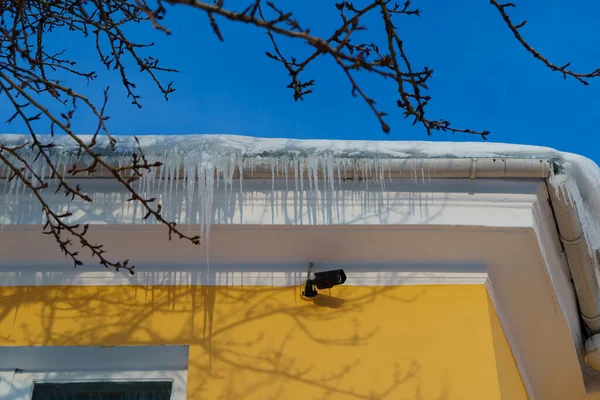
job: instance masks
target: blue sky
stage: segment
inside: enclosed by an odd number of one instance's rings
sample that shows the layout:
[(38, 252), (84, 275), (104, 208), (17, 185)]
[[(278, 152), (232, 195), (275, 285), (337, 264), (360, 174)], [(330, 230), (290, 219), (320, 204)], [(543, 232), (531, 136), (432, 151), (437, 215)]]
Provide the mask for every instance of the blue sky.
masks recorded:
[[(102, 88), (110, 84), (112, 94), (108, 109), (112, 132), (120, 134), (168, 134), (221, 133), (273, 137), (390, 140), (480, 141), (474, 136), (439, 132), (430, 137), (419, 127), (404, 121), (395, 105), (396, 95), (393, 83), (360, 76), (364, 88), (389, 115), (391, 134), (385, 135), (363, 100), (351, 97), (348, 81), (330, 60), (321, 57), (307, 72), (306, 79), (316, 78), (315, 92), (303, 102), (294, 102), (289, 89), (286, 70), (263, 54), (271, 46), (263, 31), (249, 26), (220, 21), (225, 43), (219, 42), (210, 29), (206, 16), (198, 10), (182, 7), (170, 7), (165, 22), (172, 30), (174, 35), (166, 36), (145, 26), (134, 29), (131, 34), (157, 42), (153, 53), (166, 66), (177, 68), (182, 72), (164, 78), (174, 81), (176, 91), (167, 103), (146, 77), (131, 68), (131, 75), (138, 85), (144, 107), (140, 110), (125, 100), (117, 72), (102, 70), (98, 65), (92, 42), (74, 39), (63, 33), (55, 33), (52, 45), (68, 44), (69, 50), (81, 66), (96, 69), (101, 75), (97, 81), (86, 87), (76, 82), (68, 82), (95, 99), (99, 99)], [(421, 9), (422, 17), (400, 17), (397, 23), (411, 57), (418, 66), (426, 65), (434, 69), (429, 91), (433, 98), (428, 109), (430, 118), (446, 118), (456, 126), (491, 131), (490, 141), (542, 145), (582, 154), (600, 162), (596, 123), (600, 118), (600, 78), (587, 87), (550, 71), (522, 48), (511, 35), (498, 13), (488, 2), (415, 0), (413, 5)], [(570, 6), (564, 1), (548, 0), (544, 2), (518, 2), (518, 8), (509, 10), (516, 21), (527, 19), (529, 24), (521, 31), (534, 47), (559, 65), (571, 61), (574, 69), (587, 72), (600, 66), (600, 49), (597, 45), (595, 27), (600, 5), (597, 1), (580, 1)], [(339, 21), (332, 1), (306, 0), (279, 4), (296, 12), (299, 21), (316, 33), (328, 36)], [(95, 124), (83, 114), (73, 124), (79, 133), (93, 132)], [(299, 56), (307, 53), (303, 44), (285, 42), (284, 53)], [(11, 114), (6, 100), (0, 99), (0, 116), (4, 121)], [(20, 123), (2, 126), (5, 133), (23, 133)], [(380, 31), (375, 29), (370, 34), (376, 38)]]

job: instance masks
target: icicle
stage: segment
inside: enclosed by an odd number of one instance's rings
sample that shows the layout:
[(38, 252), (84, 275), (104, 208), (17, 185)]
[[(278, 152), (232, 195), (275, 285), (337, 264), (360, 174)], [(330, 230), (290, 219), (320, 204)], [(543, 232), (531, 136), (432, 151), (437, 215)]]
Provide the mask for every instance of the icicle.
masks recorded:
[(295, 158), (294, 158), (292, 162), (293, 162), (294, 170), (294, 179), (296, 193), (298, 191), (299, 187), (298, 188), (299, 170), (299, 160)]
[(283, 168), (285, 183), (286, 191), (289, 190), (288, 185), (288, 176), (290, 160), (289, 159), (287, 156), (284, 156), (283, 163)]
[(335, 188), (334, 186), (335, 184), (335, 166), (334, 161), (332, 157), (327, 157), (326, 162), (327, 174), (326, 174), (330, 189), (332, 192)]
[(312, 175), (312, 172), (310, 162), (306, 159), (305, 158), (305, 162), (307, 177), (309, 181), (309, 188), (312, 192), (313, 188)]
[(144, 188), (142, 187), (144, 179), (143, 178), (143, 171), (140, 173), (142, 174), (142, 178), (138, 178), (137, 183), (138, 188), (137, 191), (140, 195), (141, 194), (143, 193), (142, 189)]
[(170, 161), (168, 170), (169, 182), (169, 188), (168, 190), (172, 195), (173, 191), (174, 181), (176, 179), (175, 177), (176, 167), (174, 167), (172, 161), (171, 163)]
[(369, 179), (368, 175), (369, 171), (369, 164), (367, 160), (363, 160), (362, 164), (363, 166), (363, 177), (367, 191), (369, 188)]
[(67, 166), (71, 163), (67, 162), (71, 160), (69, 160), (62, 165), (62, 170), (61, 174), (64, 178), (66, 176), (67, 168)]
[(342, 183), (341, 178), (341, 166), (338, 159), (334, 159), (334, 167), (337, 171), (337, 175), (338, 183), (339, 190), (341, 190)]
[(274, 192), (275, 182), (275, 160), (271, 159), (270, 158), (270, 163), (272, 179), (272, 193)]
[(315, 157), (311, 157), (310, 160), (311, 164), (311, 168), (313, 176), (314, 186), (315, 193), (318, 193), (319, 188), (318, 187), (318, 174), (319, 160)]
[(239, 206), (240, 220), (240, 224), (244, 223), (243, 222), (244, 198), (244, 194), (242, 180), (243, 182), (244, 166), (243, 168), (244, 161), (242, 157), (240, 157), (238, 161), (239, 187)]
[(350, 163), (348, 162), (346, 163), (344, 163), (344, 181), (348, 180), (347, 179), (348, 167)]
[(173, 166), (174, 170), (175, 182), (175, 194), (178, 195), (179, 191), (179, 184), (185, 184), (185, 176), (186, 172), (185, 170), (181, 171), (181, 166), (184, 162), (176, 161)]
[(427, 161), (427, 174), (428, 182), (431, 183), (431, 166), (432, 162), (429, 158)]
[(293, 204), (293, 218), (294, 224), (298, 224), (298, 199), (299, 195), (298, 190), (299, 190), (298, 186), (298, 182), (299, 174), (298, 167), (299, 161), (295, 158), (293, 158), (291, 162), (293, 164), (294, 180)]
[[(306, 197), (304, 190), (304, 180), (303, 176), (305, 167), (305, 158), (301, 158), (300, 160), (299, 169), (300, 184), (299, 201), (299, 213), (301, 220), (300, 222), (303, 226), (304, 222), (304, 202), (303, 198), (307, 198)], [(308, 170), (307, 173), (308, 175)]]
[(218, 162), (215, 167), (215, 174), (216, 178), (215, 187), (218, 189), (220, 186), (221, 179), (222, 173), (222, 169), (220, 168)]
[(210, 236), (210, 229), (212, 221), (212, 209), (214, 193), (214, 170), (212, 164), (207, 170), (206, 176), (205, 203), (206, 203), (203, 211), (205, 223), (204, 228), (204, 242), (207, 250), (207, 258), (208, 256), (208, 252)]
[(417, 166), (416, 161), (417, 160), (412, 159), (411, 161), (412, 167), (411, 172), (411, 176), (414, 180), (415, 184), (419, 183), (418, 182)]
[[(15, 194), (19, 195), (20, 190), (23, 195), (27, 189), (27, 186), (19, 179), (14, 179), (18, 181), (16, 192)], [(22, 172), (22, 173), (26, 179), (30, 181), (30, 182), (34, 181), (32, 180), (33, 174), (32, 172), (29, 168)], [(32, 164), (33, 159), (33, 155), (30, 155), (27, 160), (27, 165), (31, 166)]]
[(226, 178), (227, 178), (226, 182), (229, 186), (229, 190), (233, 192), (233, 180), (236, 167), (236, 159), (234, 155), (229, 156), (229, 162), (227, 168), (227, 174)]
[(187, 204), (186, 219), (188, 226), (188, 232), (192, 231), (191, 230), (191, 224), (193, 223), (192, 216), (192, 208), (194, 192), (194, 186), (196, 182), (196, 177), (197, 165), (189, 165), (185, 167), (187, 178)]

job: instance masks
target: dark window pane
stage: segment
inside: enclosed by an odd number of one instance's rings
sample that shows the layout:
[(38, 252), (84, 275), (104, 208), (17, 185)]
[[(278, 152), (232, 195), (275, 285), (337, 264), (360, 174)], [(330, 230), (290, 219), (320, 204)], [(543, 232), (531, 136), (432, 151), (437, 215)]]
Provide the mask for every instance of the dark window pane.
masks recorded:
[(135, 382), (82, 382), (60, 383), (34, 383), (34, 387), (32, 396), (32, 400), (169, 400), (171, 396), (172, 382), (146, 381), (137, 381)]

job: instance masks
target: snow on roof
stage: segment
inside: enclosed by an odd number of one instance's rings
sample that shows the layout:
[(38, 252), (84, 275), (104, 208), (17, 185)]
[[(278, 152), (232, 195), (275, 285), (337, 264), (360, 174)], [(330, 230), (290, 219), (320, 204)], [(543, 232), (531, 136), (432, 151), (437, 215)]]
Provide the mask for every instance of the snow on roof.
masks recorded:
[[(137, 136), (145, 153), (149, 155), (161, 155), (168, 151), (174, 151), (184, 154), (192, 154), (204, 153), (213, 157), (228, 157), (232, 155), (248, 157), (265, 157), (332, 156), (338, 158), (391, 158), (395, 159), (418, 158), (468, 158), (479, 157), (541, 158), (560, 159), (566, 154), (546, 147), (485, 142), (448, 142), (402, 141), (336, 140), (313, 139), (309, 140), (269, 138), (263, 138), (233, 135), (149, 135)], [(74, 140), (64, 135), (52, 137), (48, 135), (38, 135), (41, 142), (53, 142), (60, 151), (77, 151), (78, 147)], [(138, 147), (132, 135), (115, 135), (118, 142), (116, 152), (127, 154)], [(0, 138), (0, 143), (7, 145), (21, 144), (31, 139), (28, 135), (16, 134), (2, 134)], [(99, 135), (95, 149), (102, 152), (112, 152), (106, 136)], [(92, 135), (78, 135), (86, 143), (91, 140)]]
[[(322, 170), (325, 176), (334, 174), (327, 169), (336, 168), (336, 162), (352, 159), (384, 160), (397, 159), (412, 159), (427, 160), (439, 158), (491, 158), (496, 157), (526, 159), (550, 159), (561, 166), (560, 174), (549, 178), (561, 181), (561, 186), (576, 206), (589, 244), (593, 249), (600, 248), (600, 225), (597, 217), (600, 213), (600, 168), (591, 160), (575, 154), (562, 152), (546, 147), (483, 142), (455, 142), (327, 140), (272, 139), (230, 135), (145, 135), (138, 138), (147, 159), (162, 161), (165, 166), (162, 171), (170, 168), (178, 171), (181, 166), (190, 171), (203, 171), (215, 169), (231, 179), (236, 168), (243, 168), (258, 161), (272, 163), (287, 160), (301, 160), (301, 165), (310, 170)], [(38, 137), (43, 143), (52, 142), (56, 145), (52, 151), (57, 164), (71, 165), (79, 147), (71, 137), (42, 135)], [(138, 148), (133, 136), (115, 136), (118, 142), (115, 153), (111, 149), (106, 136), (100, 135), (93, 150), (109, 157), (126, 156)], [(0, 134), (0, 144), (13, 145), (24, 143), (31, 138), (27, 135)], [(207, 173), (207, 189), (212, 193), (208, 185), (215, 185)], [(87, 144), (91, 139), (91, 135), (80, 135)], [(241, 160), (253, 161), (242, 165)]]

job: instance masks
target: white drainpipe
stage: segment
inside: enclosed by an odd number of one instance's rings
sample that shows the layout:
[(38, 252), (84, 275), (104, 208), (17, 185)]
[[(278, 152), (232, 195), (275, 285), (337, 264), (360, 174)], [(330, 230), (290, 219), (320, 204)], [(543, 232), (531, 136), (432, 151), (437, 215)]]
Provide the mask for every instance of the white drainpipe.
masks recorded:
[(562, 241), (577, 294), (581, 316), (586, 325), (592, 334), (600, 333), (600, 284), (598, 280), (596, 259), (592, 256), (593, 252), (588, 247), (575, 205), (572, 200), (563, 190), (562, 186), (565, 181), (565, 177), (558, 175), (548, 180), (550, 188), (549, 192), (552, 203), (561, 241)]
[(557, 174), (548, 180), (550, 196), (559, 232), (577, 295), (581, 317), (589, 331), (585, 346), (585, 360), (588, 365), (600, 372), (600, 280), (598, 272), (598, 249), (590, 249), (585, 239), (583, 230), (574, 201), (563, 189), (568, 175)]

